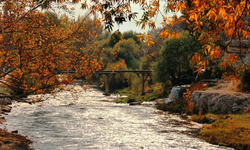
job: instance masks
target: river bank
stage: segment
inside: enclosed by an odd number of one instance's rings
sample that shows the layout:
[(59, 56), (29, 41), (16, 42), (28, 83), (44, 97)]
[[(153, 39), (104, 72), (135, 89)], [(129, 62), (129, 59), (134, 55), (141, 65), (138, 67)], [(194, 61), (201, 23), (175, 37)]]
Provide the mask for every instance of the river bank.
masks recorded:
[[(12, 149), (19, 150), (31, 150), (30, 146), (33, 142), (26, 136), (25, 136), (18, 134), (18, 131), (8, 131), (5, 129), (0, 128), (0, 149), (3, 150), (14, 150)], [(11, 101), (5, 98), (6, 99), (0, 99), (0, 124), (2, 124), (6, 122), (7, 121), (4, 116), (4, 115), (8, 115), (9, 112), (11, 112)]]

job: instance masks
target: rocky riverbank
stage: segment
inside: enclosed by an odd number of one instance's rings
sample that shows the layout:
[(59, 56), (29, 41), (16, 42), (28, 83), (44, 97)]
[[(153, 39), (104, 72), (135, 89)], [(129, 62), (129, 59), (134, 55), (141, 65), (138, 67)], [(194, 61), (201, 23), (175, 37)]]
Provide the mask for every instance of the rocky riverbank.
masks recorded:
[(0, 124), (3, 124), (1, 123), (6, 122), (6, 120), (2, 115), (6, 114), (11, 111), (11, 106), (10, 105), (12, 104), (10, 99), (6, 98), (2, 98), (1, 100), (0, 98)]
[(232, 95), (232, 94), (216, 92), (202, 91), (196, 91), (192, 93), (192, 100), (195, 104), (195, 113), (200, 112), (203, 114), (209, 113), (210, 112), (222, 114), (231, 114), (240, 113), (244, 112), (249, 111), (250, 107), (250, 97), (242, 94), (236, 94)]
[[(28, 137), (18, 134), (17, 135), (18, 131), (12, 131), (10, 132), (4, 129), (1, 129), (0, 127), (0, 149), (9, 150), (14, 150), (12, 149), (19, 150), (31, 150), (30, 146), (33, 142), (32, 141), (28, 139)], [(1, 100), (0, 98), (0, 124), (1, 124), (7, 121), (6, 120), (3, 115), (7, 115), (11, 110), (12, 107), (10, 105), (12, 104), (10, 99), (6, 98), (2, 98)]]
[(208, 89), (204, 91), (195, 91), (192, 93), (191, 100), (195, 104), (195, 108), (194, 112), (204, 114), (208, 113), (225, 114), (237, 114), (250, 111), (250, 94), (248, 93), (237, 92), (237, 87), (238, 83), (233, 84), (232, 82), (221, 82), (223, 83), (218, 83), (218, 85), (214, 87)]

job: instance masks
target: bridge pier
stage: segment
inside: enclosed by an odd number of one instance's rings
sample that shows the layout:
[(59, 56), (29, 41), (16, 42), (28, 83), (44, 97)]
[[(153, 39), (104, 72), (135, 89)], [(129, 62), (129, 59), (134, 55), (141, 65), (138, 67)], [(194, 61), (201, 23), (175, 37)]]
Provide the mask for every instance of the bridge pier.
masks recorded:
[(115, 75), (117, 73), (112, 73), (112, 75), (110, 79), (109, 76), (111, 73), (106, 73), (104, 74), (105, 76), (104, 80), (105, 86), (105, 91), (103, 95), (110, 96), (109, 89), (109, 84), (111, 80)]
[[(141, 93), (139, 94), (144, 95), (145, 95), (144, 88), (145, 82), (149, 75), (149, 73), (141, 73), (141, 77), (139, 73), (137, 73), (137, 75), (141, 80)], [(146, 76), (145, 77), (145, 75), (146, 75)]]

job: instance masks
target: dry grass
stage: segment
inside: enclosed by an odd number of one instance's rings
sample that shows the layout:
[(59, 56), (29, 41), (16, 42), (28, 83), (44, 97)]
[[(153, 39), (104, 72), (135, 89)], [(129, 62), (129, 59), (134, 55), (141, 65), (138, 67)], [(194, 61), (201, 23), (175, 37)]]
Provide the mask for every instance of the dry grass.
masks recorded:
[[(236, 115), (211, 115), (210, 113), (210, 116), (214, 117), (216, 121), (212, 124), (208, 125), (205, 125), (203, 129), (200, 133), (202, 139), (206, 140), (208, 142), (215, 144), (232, 147), (241, 150), (250, 150), (250, 114)], [(209, 114), (207, 114), (208, 118)]]

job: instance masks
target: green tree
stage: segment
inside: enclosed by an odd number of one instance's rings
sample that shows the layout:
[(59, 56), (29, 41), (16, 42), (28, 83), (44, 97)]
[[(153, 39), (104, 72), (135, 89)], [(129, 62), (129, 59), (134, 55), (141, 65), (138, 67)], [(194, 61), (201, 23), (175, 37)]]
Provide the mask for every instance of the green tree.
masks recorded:
[(134, 31), (130, 30), (130, 31), (125, 32), (122, 34), (122, 38), (124, 39), (128, 39), (132, 38), (136, 43), (136, 44), (140, 45), (141, 43), (141, 42), (136, 35), (140, 34), (138, 33), (137, 33)]
[(202, 46), (198, 40), (192, 39), (192, 38), (189, 34), (185, 33), (181, 34), (179, 39), (174, 38), (168, 39), (165, 41), (163, 46), (160, 52), (160, 58), (156, 65), (155, 72), (156, 70), (156, 80), (162, 82), (162, 83), (166, 83), (170, 80), (172, 86), (187, 83), (185, 82), (189, 82), (194, 78), (193, 71), (191, 61), (192, 56), (202, 48)]
[(121, 48), (120, 49), (117, 55), (117, 59), (124, 59), (126, 64), (129, 69), (134, 69), (132, 70), (139, 69), (140, 59), (140, 48), (138, 44), (131, 38), (130, 39), (121, 41), (114, 46), (114, 50), (115, 49)]
[(119, 30), (117, 31), (116, 31), (112, 34), (111, 35), (109, 41), (109, 43), (108, 43), (110, 47), (114, 47), (116, 44), (117, 43), (121, 40), (122, 40), (122, 34)]

